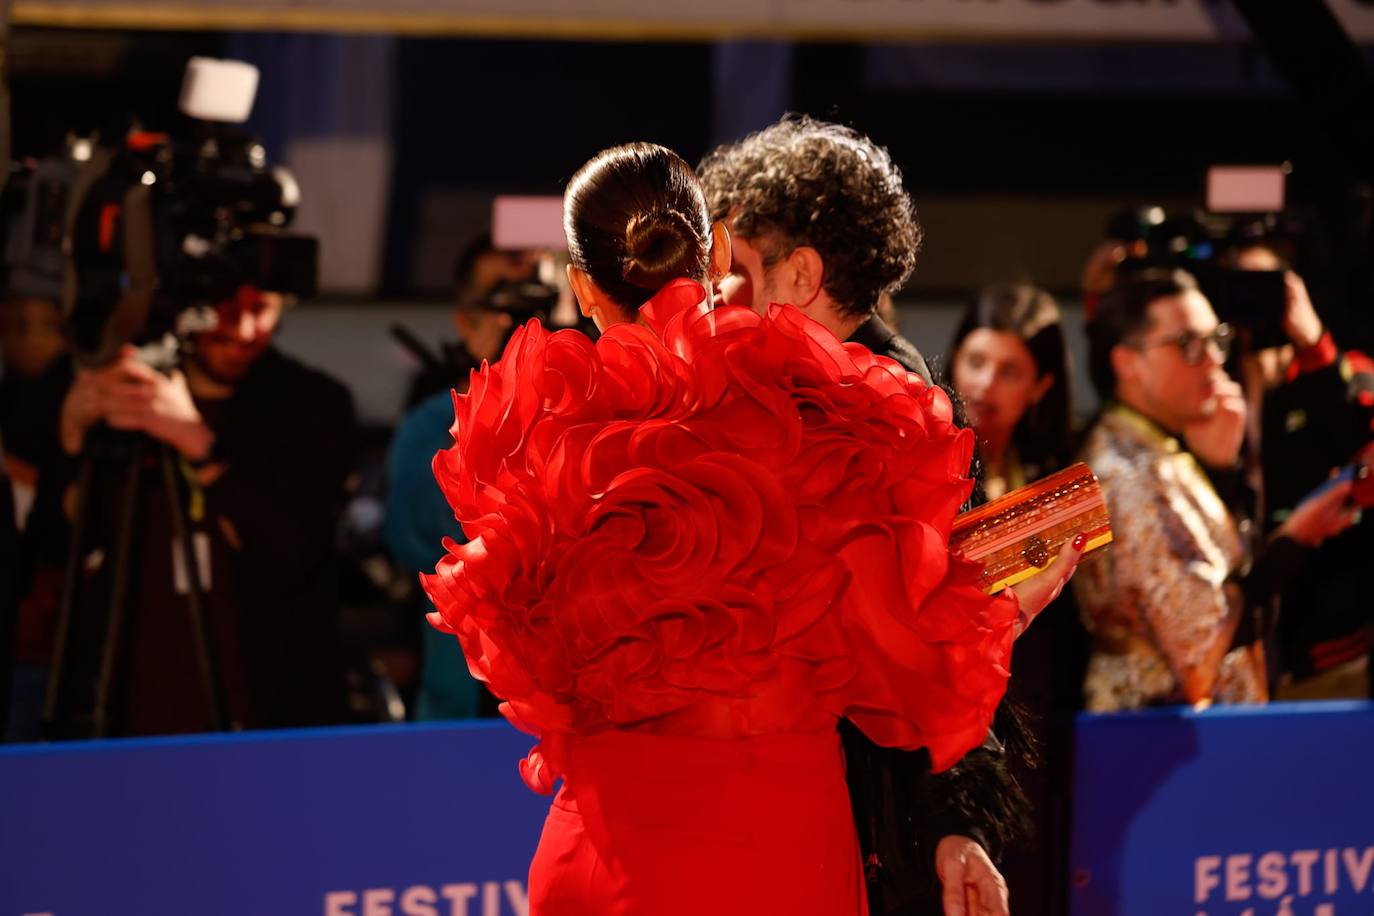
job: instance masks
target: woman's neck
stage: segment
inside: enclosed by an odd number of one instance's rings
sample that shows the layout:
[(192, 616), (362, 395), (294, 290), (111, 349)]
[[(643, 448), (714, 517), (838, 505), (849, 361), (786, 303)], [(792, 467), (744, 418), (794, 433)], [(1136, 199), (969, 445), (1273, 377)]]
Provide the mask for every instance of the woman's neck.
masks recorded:
[(988, 472), (1000, 474), (1005, 463), (1011, 437), (1010, 431), (996, 430), (992, 431), (979, 431), (978, 436), (980, 456), (984, 465)]

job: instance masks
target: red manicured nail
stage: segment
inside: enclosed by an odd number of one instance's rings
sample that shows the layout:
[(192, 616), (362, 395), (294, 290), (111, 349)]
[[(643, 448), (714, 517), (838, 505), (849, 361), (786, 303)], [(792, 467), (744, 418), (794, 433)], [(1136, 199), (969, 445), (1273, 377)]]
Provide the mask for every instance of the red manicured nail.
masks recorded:
[(1082, 551), (1088, 540), (1086, 533), (1080, 532), (1073, 537), (1072, 548), (1076, 551)]

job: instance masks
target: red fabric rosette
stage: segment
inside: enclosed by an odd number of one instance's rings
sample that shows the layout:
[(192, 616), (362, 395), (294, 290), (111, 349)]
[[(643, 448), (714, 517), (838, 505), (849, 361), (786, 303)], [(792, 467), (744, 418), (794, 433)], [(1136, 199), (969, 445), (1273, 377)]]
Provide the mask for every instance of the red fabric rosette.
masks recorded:
[(952, 520), (971, 488), (972, 433), (955, 428), (948, 398), (893, 361), (839, 340), (793, 307), (773, 305), (765, 317), (743, 308), (710, 309), (700, 285), (682, 279), (666, 287), (640, 311), (645, 323), (616, 325), (595, 342), (574, 331), (547, 332), (536, 320), (517, 330), (499, 363), (474, 371), (468, 394), (455, 397), (454, 445), (434, 458), (434, 472), (470, 542), (454, 545), (423, 584), (435, 605), (432, 624), (458, 636), (473, 674), (489, 684), (510, 721), (542, 739), (521, 770), (531, 787), (548, 792), (560, 772), (561, 736), (641, 724), (714, 697), (749, 698), (786, 668), (801, 670), (812, 699), (837, 716), (848, 716), (880, 744), (927, 748), (941, 769), (981, 742), (1006, 683), (1017, 606), (1012, 596), (986, 597), (977, 586), (978, 568), (950, 557), (947, 546)]

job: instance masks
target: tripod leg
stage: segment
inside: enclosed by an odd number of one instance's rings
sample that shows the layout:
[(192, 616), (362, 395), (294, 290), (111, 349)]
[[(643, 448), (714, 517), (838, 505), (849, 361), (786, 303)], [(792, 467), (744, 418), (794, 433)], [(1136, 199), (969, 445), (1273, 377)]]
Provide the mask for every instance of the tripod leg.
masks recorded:
[(114, 563), (109, 614), (93, 711), (92, 737), (105, 737), (108, 731), (110, 702), (117, 668), (123, 656), (121, 650), (128, 604), (133, 546), (133, 533), (139, 492), (143, 449), (143, 444), (140, 440), (133, 445), (127, 468), (127, 477), (112, 559)]
[(63, 710), (63, 682), (67, 657), (69, 633), (80, 575), (81, 553), (84, 546), (90, 503), (94, 462), (89, 454), (83, 454), (79, 464), (74, 515), (72, 522), (71, 542), (64, 570), (55, 635), (53, 659), (50, 667), (43, 712), (43, 732), (49, 739), (59, 737), (56, 733)]
[(195, 556), (172, 450), (163, 444), (160, 448), (162, 471), (172, 528), (174, 549), (178, 552), (182, 566), (187, 572), (186, 606), (193, 635), (193, 647), (207, 695), (210, 701), (212, 726), (217, 730), (228, 730), (229, 724), (226, 700), (213, 648), (213, 640), (205, 613), (199, 565)]

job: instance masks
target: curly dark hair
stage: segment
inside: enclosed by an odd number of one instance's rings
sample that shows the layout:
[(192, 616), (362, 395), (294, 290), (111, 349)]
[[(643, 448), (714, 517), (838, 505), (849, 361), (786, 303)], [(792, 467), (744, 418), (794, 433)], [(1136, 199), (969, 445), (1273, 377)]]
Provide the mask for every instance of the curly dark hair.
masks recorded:
[(736, 144), (721, 146), (706, 156), (698, 168), (713, 220), (733, 217), (732, 230), (755, 244), (763, 255), (766, 268), (797, 247), (808, 246), (818, 251), (825, 266), (823, 288), (845, 312), (864, 316), (874, 311), (881, 293), (898, 290), (911, 273), (922, 238), (913, 203), (888, 152), (851, 128), (792, 114)]

